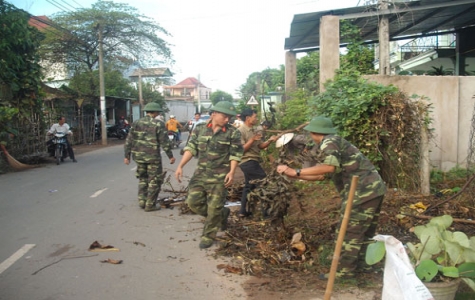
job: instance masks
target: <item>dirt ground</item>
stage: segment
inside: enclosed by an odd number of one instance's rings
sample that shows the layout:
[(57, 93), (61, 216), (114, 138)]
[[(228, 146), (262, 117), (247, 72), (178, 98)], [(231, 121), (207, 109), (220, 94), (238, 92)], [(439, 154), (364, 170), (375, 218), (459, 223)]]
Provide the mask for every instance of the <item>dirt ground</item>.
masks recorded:
[[(254, 276), (247, 283), (246, 288), (255, 299), (265, 299), (269, 294), (278, 299), (322, 299), (327, 285), (327, 280), (320, 280), (318, 275), (329, 272), (334, 251), (335, 231), (338, 225), (341, 201), (332, 184), (328, 182), (322, 183), (297, 182), (299, 189), (290, 196), (287, 212), (281, 223), (252, 217), (244, 219), (237, 217), (237, 207), (232, 212), (226, 234), (222, 239), (221, 247), (215, 251), (217, 255), (231, 257), (231, 264), (221, 267), (228, 272)], [(448, 179), (438, 186), (434, 186), (434, 194), (426, 196), (415, 193), (410, 194), (389, 188), (385, 196), (380, 216), (377, 234), (392, 235), (404, 243), (417, 241), (412, 231), (413, 226), (425, 224), (431, 216), (450, 215), (455, 219), (451, 230), (464, 232), (469, 236), (475, 236), (475, 225), (469, 222), (475, 218), (475, 209), (472, 195), (473, 187), (466, 186), (467, 180), (462, 178), (454, 180)], [(332, 295), (334, 299), (381, 299), (384, 269), (384, 261), (374, 267), (372, 272), (358, 274), (357, 278), (349, 280), (336, 280)], [(473, 299), (474, 294), (464, 283), (459, 289), (459, 299)], [(303, 250), (293, 248), (292, 241), (297, 234), (301, 234), (301, 240), (305, 246)], [(428, 210), (420, 209), (425, 206)]]
[[(249, 277), (244, 286), (248, 299), (304, 299), (323, 299), (328, 281), (318, 279), (319, 273), (327, 273), (330, 269), (335, 237), (334, 233), (338, 222), (341, 201), (331, 184), (303, 183), (299, 185), (299, 192), (295, 193), (289, 201), (287, 215), (282, 222), (249, 218), (239, 218), (237, 212), (239, 206), (232, 206), (227, 231), (220, 236), (220, 242), (214, 255), (228, 257), (230, 262), (225, 265), (216, 265), (219, 272), (238, 274)], [(414, 235), (410, 232), (412, 227), (427, 222), (427, 217), (448, 214), (461, 219), (475, 219), (475, 209), (470, 194), (463, 194), (454, 200), (449, 199), (453, 194), (437, 194), (426, 196), (415, 194), (406, 194), (394, 189), (389, 189), (385, 197), (379, 222), (378, 234), (393, 235), (404, 243), (414, 239)], [(377, 265), (372, 273), (360, 274), (357, 279), (347, 280), (336, 280), (332, 290), (332, 299), (381, 299), (383, 276), (383, 265)], [(108, 146), (103, 146), (100, 142), (89, 145), (77, 145), (73, 147), (77, 155), (105, 147), (119, 145), (123, 145), (124, 140), (108, 139)], [(305, 249), (302, 253), (296, 253), (291, 247), (291, 241), (295, 233), (301, 233)], [(243, 176), (239, 169), (235, 177), (238, 182), (230, 192), (230, 203), (240, 198), (239, 190)], [(475, 235), (475, 226), (461, 223), (454, 223), (454, 230), (460, 230), (471, 236)], [(464, 186), (464, 181), (446, 182), (440, 189)], [(436, 207), (428, 212), (422, 212), (410, 205), (422, 203), (426, 206)], [(448, 199), (444, 204), (439, 204)]]

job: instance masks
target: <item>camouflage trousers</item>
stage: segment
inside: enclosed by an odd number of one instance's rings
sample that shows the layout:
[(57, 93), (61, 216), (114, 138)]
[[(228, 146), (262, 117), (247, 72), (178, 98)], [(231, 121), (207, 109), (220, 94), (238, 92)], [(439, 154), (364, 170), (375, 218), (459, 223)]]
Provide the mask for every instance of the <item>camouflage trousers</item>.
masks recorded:
[(139, 205), (154, 206), (156, 203), (162, 185), (164, 180), (163, 175), (162, 169), (162, 165), (158, 164), (136, 163), (137, 165), (136, 177), (139, 179), (138, 192), (138, 197)]
[[(374, 237), (378, 223), (379, 215), (384, 196), (380, 196), (359, 204), (356, 198), (354, 199), (356, 204), (353, 205), (345, 237), (343, 243), (339, 263), (339, 274), (351, 276), (359, 272), (363, 271), (369, 267), (365, 262), (365, 255), (368, 244), (373, 241), (372, 238)], [(343, 218), (345, 207), (346, 209), (346, 201), (342, 204), (341, 217)], [(341, 224), (341, 220), (338, 226), (337, 235)]]
[(203, 229), (202, 238), (214, 239), (223, 222), (225, 212), (224, 211), (224, 206), (227, 194), (227, 190), (224, 186), (224, 183), (209, 183), (203, 182), (193, 176), (189, 183), (186, 203), (193, 212), (206, 218)]

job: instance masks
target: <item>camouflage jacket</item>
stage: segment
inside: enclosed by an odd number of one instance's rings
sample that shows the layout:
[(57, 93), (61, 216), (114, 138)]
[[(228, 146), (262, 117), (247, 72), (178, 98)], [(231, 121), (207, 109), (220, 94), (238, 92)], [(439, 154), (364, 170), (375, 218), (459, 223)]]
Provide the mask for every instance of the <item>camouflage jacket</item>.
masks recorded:
[(230, 170), (230, 160), (240, 161), (243, 153), (243, 148), (241, 142), (241, 136), (238, 129), (228, 124), (216, 133), (212, 132), (211, 123), (199, 123), (195, 128), (191, 134), (190, 140), (184, 150), (189, 151), (198, 158), (198, 164), (194, 175), (206, 182), (213, 183), (222, 183), (226, 175)]
[(353, 176), (359, 176), (358, 185), (355, 192), (355, 199), (359, 199), (362, 202), (384, 195), (386, 191), (386, 186), (373, 164), (353, 145), (342, 137), (335, 135), (326, 135), (320, 144), (320, 149), (324, 154), (324, 159), (323, 164), (331, 165), (336, 167), (335, 172), (332, 179), (344, 202), (348, 198), (351, 182)]
[(154, 164), (161, 163), (161, 157), (160, 148), (161, 146), (169, 158), (173, 158), (172, 147), (163, 122), (155, 119), (152, 116), (148, 115), (133, 123), (133, 124), (127, 137), (124, 147), (125, 158), (130, 158), (131, 153), (133, 159), (138, 163), (150, 163)]

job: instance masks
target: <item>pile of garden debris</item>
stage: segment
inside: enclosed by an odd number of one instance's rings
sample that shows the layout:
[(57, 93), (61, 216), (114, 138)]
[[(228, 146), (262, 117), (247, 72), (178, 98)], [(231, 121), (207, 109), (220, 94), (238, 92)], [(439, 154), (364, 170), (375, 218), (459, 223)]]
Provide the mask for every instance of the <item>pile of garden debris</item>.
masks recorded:
[[(248, 218), (239, 218), (237, 209), (232, 212), (226, 234), (220, 238), (220, 243), (215, 255), (232, 257), (230, 264), (217, 266), (226, 272), (251, 275), (272, 279), (266, 288), (277, 291), (301, 290), (307, 288), (325, 288), (326, 282), (318, 279), (318, 274), (329, 272), (335, 237), (334, 231), (338, 225), (341, 201), (331, 182), (319, 183), (292, 182), (277, 174), (272, 172), (252, 194), (254, 215)], [(428, 196), (416, 194), (403, 194), (396, 190), (391, 189), (387, 192), (381, 214), (378, 231), (381, 234), (393, 235), (404, 243), (412, 240), (416, 237), (411, 232), (411, 228), (416, 225), (426, 223), (431, 216), (450, 214), (454, 219), (454, 230), (460, 230), (471, 236), (475, 236), (475, 208), (473, 194), (474, 184), (466, 184), (470, 181), (459, 180), (452, 182), (445, 182), (438, 193)], [(359, 277), (357, 285), (382, 283), (382, 272)], [(241, 184), (234, 187), (230, 192), (230, 200), (240, 199)], [(463, 190), (455, 188), (465, 186)]]
[[(267, 162), (267, 178), (257, 182), (257, 187), (249, 195), (249, 204), (252, 216), (245, 218), (238, 218), (238, 206), (234, 206), (228, 221), (228, 227), (224, 235), (220, 236), (219, 246), (214, 255), (230, 257), (230, 263), (218, 265), (218, 269), (231, 273), (249, 275), (267, 279), (265, 289), (278, 292), (293, 293), (310, 289), (325, 289), (326, 281), (318, 280), (318, 274), (329, 272), (334, 248), (335, 231), (339, 225), (341, 199), (329, 179), (323, 182), (310, 182), (291, 180), (275, 172), (275, 165), (282, 163), (289, 165), (301, 164), (298, 156), (279, 155), (279, 159)], [(465, 232), (468, 236), (475, 236), (475, 192), (475, 181), (473, 176), (467, 179), (447, 180), (435, 188), (433, 195), (408, 194), (394, 189), (388, 189), (380, 215), (378, 233), (394, 236), (404, 243), (415, 240), (415, 235), (410, 231), (414, 226), (426, 223), (430, 217), (448, 214), (454, 218), (453, 229)], [(373, 286), (382, 283), (382, 270), (378, 272), (359, 276), (356, 282), (351, 283), (360, 286)], [(240, 202), (243, 183), (239, 182), (229, 189), (228, 202)], [(318, 155), (309, 151), (306, 158), (300, 154), (300, 159), (319, 161)], [(184, 203), (181, 207), (181, 213), (191, 213)]]

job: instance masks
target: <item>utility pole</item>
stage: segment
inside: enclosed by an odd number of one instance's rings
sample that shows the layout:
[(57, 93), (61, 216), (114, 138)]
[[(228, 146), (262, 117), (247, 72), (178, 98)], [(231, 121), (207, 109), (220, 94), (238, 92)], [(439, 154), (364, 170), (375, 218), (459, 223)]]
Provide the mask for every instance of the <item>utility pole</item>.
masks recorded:
[[(390, 67), (389, 48), (389, 21), (387, 15), (382, 15), (384, 16), (380, 16), (378, 36), (379, 36), (379, 75), (390, 75), (391, 73)], [(385, 0), (378, 0), (379, 10), (388, 10), (388, 2)]]
[(197, 98), (198, 112), (201, 113), (201, 109), (200, 92), (200, 74), (198, 74), (198, 79), (197, 94)]
[(99, 34), (99, 73), (100, 95), (100, 100), (101, 118), (102, 145), (107, 145), (107, 141), (106, 118), (106, 106), (105, 91), (104, 78), (103, 55), (103, 41), (102, 28), (102, 24), (99, 24), (98, 27), (99, 31), (98, 36)]
[(141, 114), (140, 117), (143, 117), (144, 105), (144, 101), (142, 95), (142, 68), (141, 65), (139, 70), (138, 77), (138, 86), (139, 96), (140, 110)]

